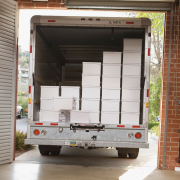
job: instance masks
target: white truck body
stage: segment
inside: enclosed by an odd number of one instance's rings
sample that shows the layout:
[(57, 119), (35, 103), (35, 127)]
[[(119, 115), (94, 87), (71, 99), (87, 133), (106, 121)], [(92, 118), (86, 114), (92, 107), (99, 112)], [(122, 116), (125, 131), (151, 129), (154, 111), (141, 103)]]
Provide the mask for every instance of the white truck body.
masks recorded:
[[(28, 118), (28, 127), (26, 144), (62, 146), (76, 146), (88, 148), (108, 147), (125, 148), (149, 148), (148, 137), (148, 116), (150, 60), (151, 30), (151, 23), (149, 19), (145, 18), (124, 18), (102, 17), (72, 17), (50, 16), (34, 16), (31, 20), (30, 48), (29, 93)], [(82, 69), (82, 62), (102, 62), (102, 56), (104, 51), (114, 51), (123, 52), (123, 39), (128, 38), (142, 39), (142, 49), (134, 49), (131, 55), (127, 53), (123, 58), (133, 57), (137, 59), (136, 57), (141, 58), (141, 62), (140, 66), (132, 67), (124, 66), (130, 69), (129, 76), (126, 73), (123, 80), (123, 71), (121, 72), (121, 87), (113, 90), (122, 94), (119, 97), (121, 102), (129, 97), (129, 101), (121, 108), (127, 110), (130, 102), (134, 103), (137, 99), (140, 101), (135, 103), (141, 107), (139, 113), (117, 112), (112, 112), (102, 111), (100, 103), (100, 115), (105, 121), (109, 118), (112, 118), (123, 117), (123, 122), (119, 119), (119, 123), (115, 124), (108, 123), (104, 124), (100, 123), (92, 124), (82, 124), (66, 122), (39, 122), (40, 100), (40, 86), (81, 86), (81, 79), (86, 77), (82, 77), (79, 73)], [(138, 88), (133, 89), (131, 88), (122, 89), (122, 86), (127, 87), (136, 81), (139, 76), (141, 86), (139, 90), (140, 94), (138, 94)], [(137, 139), (134, 135), (138, 132), (142, 134), (141, 138)], [(103, 88), (101, 83), (100, 91), (108, 92), (108, 88)], [(35, 135), (33, 131), (39, 129), (40, 135)], [(126, 124), (126, 118), (131, 118), (131, 122)], [(143, 55), (136, 54), (136, 51), (140, 51)], [(134, 63), (133, 59), (129, 58), (129, 62)], [(45, 130), (47, 135), (40, 133)], [(137, 96), (131, 96), (133, 91)], [(135, 124), (133, 118), (138, 119)], [(81, 53), (81, 56), (77, 56), (76, 53)], [(102, 95), (99, 100), (102, 102)], [(120, 66), (123, 66), (123, 60)], [(88, 49), (90, 53), (87, 54)], [(128, 48), (132, 51), (131, 47)]]

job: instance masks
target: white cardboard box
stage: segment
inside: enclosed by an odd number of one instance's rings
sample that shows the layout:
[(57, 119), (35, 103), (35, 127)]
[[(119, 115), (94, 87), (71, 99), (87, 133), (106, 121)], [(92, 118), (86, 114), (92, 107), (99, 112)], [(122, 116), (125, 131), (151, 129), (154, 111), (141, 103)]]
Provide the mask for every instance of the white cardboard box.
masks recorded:
[(124, 51), (123, 54), (123, 64), (141, 64), (141, 51), (137, 52), (139, 51), (135, 52), (130, 52)]
[(133, 77), (127, 76), (123, 76), (122, 79), (122, 88), (125, 89), (139, 89), (140, 87), (140, 77)]
[(88, 98), (92, 99), (90, 98), (95, 99), (100, 99), (100, 91), (101, 87), (100, 86), (98, 87), (87, 86), (83, 86), (82, 89), (82, 98)]
[(119, 114), (120, 116), (119, 112), (101, 112), (101, 123), (104, 124), (119, 124)]
[(101, 73), (101, 63), (99, 62), (83, 62), (83, 74), (94, 75), (99, 75), (100, 77)]
[(43, 110), (50, 110), (54, 109), (54, 99), (52, 98), (41, 98), (40, 101), (40, 109)]
[(120, 77), (121, 75), (121, 64), (103, 64), (103, 76), (111, 76)]
[(54, 109), (58, 109), (61, 110), (59, 109), (68, 110), (72, 110), (74, 109), (75, 111), (76, 107), (76, 98), (74, 97), (54, 97)]
[(81, 110), (95, 111), (99, 111), (100, 109), (100, 99), (82, 99), (81, 102)]
[(140, 76), (141, 74), (141, 66), (139, 65), (127, 65), (123, 64), (123, 76)]
[(73, 110), (72, 112), (71, 110), (70, 118), (70, 122), (73, 123), (84, 123), (88, 124), (90, 120), (90, 111), (75, 110)]
[(102, 79), (102, 87), (105, 88), (120, 88), (120, 77), (112, 77), (108, 76), (107, 78), (107, 76), (103, 76)]
[(98, 124), (100, 119), (99, 118), (100, 113), (95, 111), (91, 111), (90, 114), (90, 122), (88, 123), (94, 123)]
[(121, 109), (122, 107), (121, 112), (139, 113), (140, 109), (140, 101), (122, 101), (122, 105)]
[(117, 64), (121, 64), (121, 60), (122, 54), (121, 52), (103, 52), (103, 63), (108, 63), (112, 64), (113, 63)]
[(41, 110), (39, 113), (39, 121), (42, 122), (59, 122), (59, 117), (60, 111), (58, 110)]
[(139, 125), (139, 114), (131, 113), (121, 113), (121, 124), (128, 124), (135, 125)]
[(41, 98), (51, 98), (59, 96), (59, 86), (41, 86)]
[(115, 112), (119, 112), (120, 108), (120, 101), (118, 100), (102, 100), (102, 108), (101, 108), (104, 113), (104, 111)]
[(120, 100), (120, 89), (115, 89), (111, 88), (113, 89), (103, 88), (102, 91), (102, 99), (109, 99), (116, 100)]
[(140, 89), (122, 89), (122, 100), (140, 100)]
[(82, 86), (100, 86), (100, 76), (98, 75), (86, 75), (82, 74)]
[(61, 96), (64, 97), (73, 97), (80, 98), (80, 87), (78, 86), (61, 86)]
[(123, 41), (124, 41), (123, 50), (124, 51), (142, 51), (142, 39), (128, 39), (124, 38)]

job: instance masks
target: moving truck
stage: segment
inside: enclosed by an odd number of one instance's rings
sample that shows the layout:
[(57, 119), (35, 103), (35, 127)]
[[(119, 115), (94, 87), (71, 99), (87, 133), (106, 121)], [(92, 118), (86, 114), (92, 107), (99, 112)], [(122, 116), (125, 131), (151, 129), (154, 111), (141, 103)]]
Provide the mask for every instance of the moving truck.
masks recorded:
[[(78, 17), (46, 16), (35, 16), (31, 18), (30, 40), (29, 93), (27, 139), (25, 140), (25, 144), (33, 144), (39, 146), (39, 150), (42, 155), (59, 155), (60, 151), (63, 146), (74, 146), (88, 149), (112, 147), (116, 148), (120, 158), (138, 158), (139, 148), (148, 148), (148, 118), (149, 96), (150, 47), (151, 43), (151, 21), (146, 18), (94, 17)], [(65, 113), (62, 108), (58, 111), (54, 110), (43, 111), (43, 107), (50, 106), (53, 102), (53, 98), (56, 98), (56, 106), (59, 107), (58, 102), (61, 102), (62, 107), (68, 102), (76, 101), (76, 110), (72, 109)], [(63, 93), (70, 97), (69, 88), (79, 93), (77, 99), (71, 98), (64, 102)], [(66, 120), (60, 121), (62, 114), (65, 114)], [(53, 93), (59, 94), (59, 97), (54, 97)], [(47, 99), (42, 99), (45, 92)], [(59, 120), (55, 120), (58, 116)], [(55, 118), (54, 114), (58, 115)]]

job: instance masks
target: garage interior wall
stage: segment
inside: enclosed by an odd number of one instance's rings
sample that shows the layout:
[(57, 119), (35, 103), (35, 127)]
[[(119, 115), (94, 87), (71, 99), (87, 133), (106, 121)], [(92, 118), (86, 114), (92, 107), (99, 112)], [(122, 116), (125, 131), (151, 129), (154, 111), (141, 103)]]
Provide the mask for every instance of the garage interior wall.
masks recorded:
[[(170, 78), (169, 104), (168, 113), (167, 135), (166, 158), (166, 169), (173, 169), (176, 167), (180, 167), (180, 163), (178, 163), (179, 147), (179, 138), (178, 129), (180, 129), (180, 107), (179, 103), (180, 99), (180, 65), (178, 59), (180, 56), (180, 40), (178, 34), (178, 29), (180, 29), (180, 24), (178, 18), (180, 19), (180, 9), (178, 5), (174, 10), (173, 25), (173, 34), (171, 63)], [(158, 168), (162, 168), (163, 155), (164, 137), (165, 116), (166, 106), (166, 97), (167, 83), (168, 61), (169, 50), (170, 16), (170, 10), (166, 14), (164, 42), (164, 59), (162, 65), (162, 73), (161, 96), (160, 119), (159, 144), (158, 142), (158, 158), (157, 163)], [(15, 0), (18, 4), (18, 9), (47, 9), (68, 10), (64, 5), (65, 4), (61, 4), (61, 0), (50, 0), (47, 2), (33, 2), (30, 0)], [(179, 100), (174, 101), (176, 96)], [(176, 114), (177, 111), (177, 116)]]

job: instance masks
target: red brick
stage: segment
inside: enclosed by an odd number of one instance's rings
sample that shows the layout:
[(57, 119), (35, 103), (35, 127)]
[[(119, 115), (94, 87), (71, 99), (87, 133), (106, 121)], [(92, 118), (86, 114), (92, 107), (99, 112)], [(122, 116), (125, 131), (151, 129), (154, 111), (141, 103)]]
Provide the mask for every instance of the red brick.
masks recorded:
[(35, 6), (38, 10), (39, 8), (42, 9), (47, 8), (49, 6), (47, 4), (49, 3), (35, 3)]
[(178, 137), (180, 135), (177, 133), (175, 133), (171, 132), (173, 133), (168, 133), (167, 136), (170, 137)]
[(179, 151), (179, 147), (171, 147), (171, 151)]
[(166, 155), (171, 155), (169, 156), (175, 155), (173, 156), (178, 156), (178, 153), (180, 152), (166, 152)]
[(60, 4), (54, 3), (48, 3), (48, 8), (49, 8), (52, 9), (50, 8), (59, 9), (61, 7)]
[(18, 3), (18, 8), (21, 9), (29, 9), (33, 8), (34, 10), (34, 3)]
[(171, 142), (179, 142), (179, 137), (175, 138), (171, 138)]

